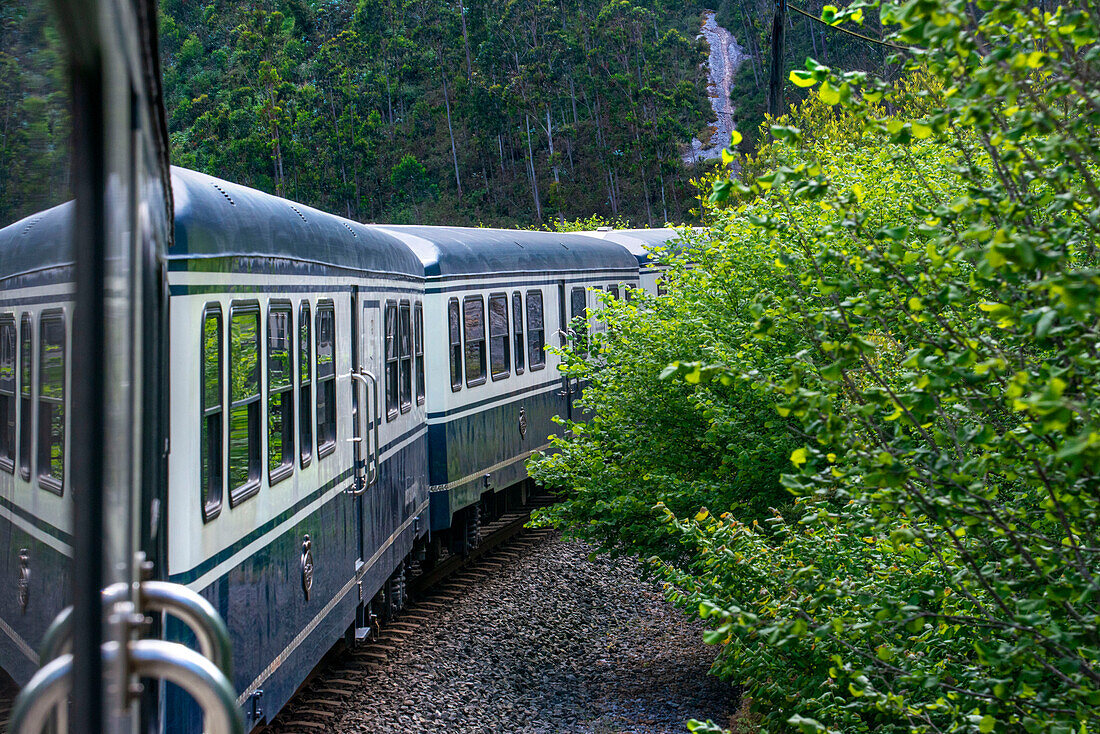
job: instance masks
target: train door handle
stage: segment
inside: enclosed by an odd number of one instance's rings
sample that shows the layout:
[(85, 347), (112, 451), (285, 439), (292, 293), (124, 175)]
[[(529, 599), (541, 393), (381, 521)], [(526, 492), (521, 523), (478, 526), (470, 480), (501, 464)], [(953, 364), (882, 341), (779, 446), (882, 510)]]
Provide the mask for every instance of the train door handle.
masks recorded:
[[(244, 720), (236, 704), (234, 690), (228, 679), (213, 662), (201, 654), (181, 644), (155, 640), (138, 640), (127, 644), (124, 663), (133, 676), (169, 681), (181, 687), (196, 700), (204, 714), (205, 730), (211, 734), (244, 734)], [(41, 734), (53, 712), (64, 703), (72, 687), (72, 654), (64, 654), (52, 660), (37, 671), (15, 700), (10, 719), (10, 734)], [(108, 664), (118, 662), (120, 644), (113, 642), (102, 646), (102, 657)]]
[[(232, 674), (231, 668), (232, 652), (228, 631), (221, 617), (205, 598), (184, 586), (158, 581), (146, 581), (139, 584), (139, 608), (143, 614), (147, 612), (163, 612), (175, 617), (185, 624), (195, 635), (202, 655), (208, 658), (228, 677)], [(72, 607), (66, 607), (53, 621), (44, 636), (39, 658), (45, 662), (55, 659), (71, 649), (72, 625)], [(107, 587), (103, 592), (104, 606), (127, 598), (128, 584), (120, 583)]]
[[(351, 492), (356, 495), (361, 495), (371, 486), (377, 483), (380, 473), (380, 428), (381, 416), (379, 403), (380, 393), (377, 377), (366, 368), (360, 368), (359, 372), (352, 372), (351, 377), (363, 385), (365, 390), (371, 390), (373, 394), (373, 409), (370, 416), (374, 441), (372, 447), (368, 441), (367, 474), (366, 480), (361, 486)], [(363, 437), (356, 437), (361, 441)]]

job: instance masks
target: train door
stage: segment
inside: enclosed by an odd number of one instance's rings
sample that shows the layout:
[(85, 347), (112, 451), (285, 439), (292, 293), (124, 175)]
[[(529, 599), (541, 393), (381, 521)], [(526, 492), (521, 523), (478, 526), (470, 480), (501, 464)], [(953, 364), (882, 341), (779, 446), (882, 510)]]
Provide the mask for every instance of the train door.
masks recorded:
[[(587, 340), (587, 326), (578, 330), (573, 328), (574, 318), (586, 316), (586, 307), (585, 303), (586, 293), (584, 285), (568, 287), (565, 280), (559, 280), (558, 285), (559, 329), (559, 339), (562, 346), (566, 345), (572, 336), (574, 345), (583, 347)], [(578, 420), (580, 416), (575, 404), (580, 395), (579, 379), (562, 372), (562, 389), (559, 394), (563, 395), (565, 399), (566, 417), (571, 420)]]
[(357, 537), (359, 562), (364, 562), (367, 530), (369, 526), (366, 492), (369, 488), (377, 483), (379, 471), (380, 400), (378, 357), (380, 347), (379, 324), (379, 302), (364, 299), (358, 289), (353, 300), (355, 337), (353, 345), (353, 383), (355, 387), (355, 414), (354, 426), (355, 464), (355, 489), (356, 515), (358, 520)]

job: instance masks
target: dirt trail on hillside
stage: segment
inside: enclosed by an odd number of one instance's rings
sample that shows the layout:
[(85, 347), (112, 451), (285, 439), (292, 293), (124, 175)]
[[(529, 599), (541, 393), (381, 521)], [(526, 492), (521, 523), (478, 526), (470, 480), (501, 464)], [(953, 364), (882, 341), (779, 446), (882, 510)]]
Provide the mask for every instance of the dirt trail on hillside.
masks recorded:
[(709, 73), (708, 92), (716, 119), (708, 124), (715, 131), (705, 143), (694, 137), (690, 150), (683, 155), (684, 163), (691, 163), (720, 157), (722, 148), (728, 145), (734, 125), (733, 117), (734, 109), (729, 97), (735, 73), (747, 55), (727, 29), (717, 24), (715, 12), (707, 10), (705, 14), (705, 19), (700, 35), (706, 39), (710, 49), (708, 60)]

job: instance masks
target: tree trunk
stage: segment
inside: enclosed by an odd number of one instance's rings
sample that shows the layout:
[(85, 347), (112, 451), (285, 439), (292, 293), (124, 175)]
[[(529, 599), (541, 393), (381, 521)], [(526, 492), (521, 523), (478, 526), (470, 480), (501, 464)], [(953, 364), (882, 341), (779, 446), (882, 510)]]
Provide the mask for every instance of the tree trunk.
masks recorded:
[(462, 198), (462, 189), (457, 158), (457, 153), (453, 130), (449, 100), (449, 96), (446, 76), (441, 54), (439, 56), (441, 73), (447, 120), (452, 152), (458, 197)]
[(528, 157), (529, 173), (532, 186), (533, 197), (536, 208), (537, 220), (542, 221), (541, 205), (538, 188), (536, 170), (534, 164), (532, 147), (531, 142), (529, 115), (525, 115), (525, 130), (527, 141), (529, 155)]
[(464, 6), (462, 0), (459, 0), (459, 7), (461, 23), (461, 27), (465, 51), (466, 60), (467, 80), (470, 81), (472, 77), (472, 64), (468, 38)]

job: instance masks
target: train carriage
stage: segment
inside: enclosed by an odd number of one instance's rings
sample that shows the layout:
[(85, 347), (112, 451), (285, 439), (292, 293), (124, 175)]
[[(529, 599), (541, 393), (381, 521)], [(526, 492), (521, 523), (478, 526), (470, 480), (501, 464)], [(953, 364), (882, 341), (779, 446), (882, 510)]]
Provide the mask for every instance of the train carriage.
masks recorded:
[(451, 227), (375, 225), (371, 228), (394, 236), (419, 257), (425, 282), (424, 309), (424, 339), (426, 343), (428, 470), (431, 492), (431, 526), (436, 554), (442, 545), (461, 552), (476, 543), (482, 509), (505, 490), (519, 487), (526, 478), (525, 458), (547, 446), (547, 436), (559, 430), (552, 417), (572, 415), (579, 388), (557, 369), (560, 359), (545, 347), (562, 345), (572, 318), (585, 316), (593, 327), (596, 298), (592, 290), (637, 287), (637, 260), (619, 245), (573, 234)]
[[(395, 415), (380, 404), (383, 354), (394, 347), (382, 335), (383, 303), (400, 303), (400, 338), (412, 341), (412, 312), (421, 313), (424, 273), (419, 262), (395, 237), (292, 202), (191, 171), (173, 169), (176, 240), (169, 252), (171, 443), (167, 521), (168, 579), (205, 595), (227, 622), (235, 654), (235, 687), (250, 724), (261, 723), (266, 711), (277, 712), (331, 644), (349, 630), (369, 626), (369, 602), (403, 565), (417, 539), (427, 533), (428, 488), (424, 402), (405, 397), (423, 393), (423, 380), (405, 343), (397, 351), (410, 357), (399, 377), (401, 400)], [(171, 729), (198, 730), (194, 709), (181, 701), (169, 706)]]
[(665, 268), (657, 263), (651, 253), (656, 248), (674, 248), (681, 232), (672, 228), (656, 228), (654, 229), (605, 229), (586, 231), (581, 234), (621, 245), (636, 257), (639, 274), (639, 287), (652, 294), (664, 294), (664, 289), (658, 277)]

